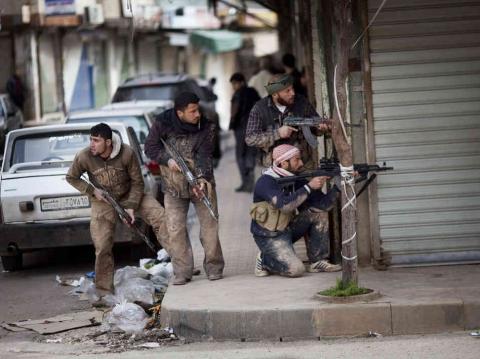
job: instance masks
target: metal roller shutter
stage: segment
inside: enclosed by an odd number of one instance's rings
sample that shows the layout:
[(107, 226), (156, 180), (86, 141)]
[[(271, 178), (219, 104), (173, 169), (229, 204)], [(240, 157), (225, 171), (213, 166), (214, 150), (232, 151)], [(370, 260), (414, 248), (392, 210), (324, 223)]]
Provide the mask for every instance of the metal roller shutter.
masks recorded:
[[(378, 217), (381, 246), (386, 263), (393, 265), (417, 265), (480, 262), (480, 1), (424, 0), (388, 0), (370, 30), (370, 53), (372, 76), (375, 143), (377, 161), (395, 166), (395, 173), (379, 176), (378, 189)], [(368, 1), (370, 19), (374, 15), (383, 0)]]

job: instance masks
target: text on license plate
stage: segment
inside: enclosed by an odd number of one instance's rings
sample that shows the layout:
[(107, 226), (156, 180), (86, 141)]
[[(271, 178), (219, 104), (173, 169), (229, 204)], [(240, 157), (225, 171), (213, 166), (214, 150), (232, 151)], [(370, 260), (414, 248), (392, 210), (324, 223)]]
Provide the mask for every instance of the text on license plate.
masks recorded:
[(90, 208), (90, 202), (88, 196), (68, 196), (70, 197), (65, 197), (47, 198), (41, 199), (41, 211), (52, 211), (73, 209), (86, 208)]

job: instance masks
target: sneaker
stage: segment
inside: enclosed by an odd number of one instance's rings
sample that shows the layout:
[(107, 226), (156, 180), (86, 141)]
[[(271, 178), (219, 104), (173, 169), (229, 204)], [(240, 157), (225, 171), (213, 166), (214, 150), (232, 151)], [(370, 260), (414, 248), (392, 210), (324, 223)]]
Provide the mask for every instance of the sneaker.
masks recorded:
[(326, 260), (319, 260), (319, 261), (309, 264), (306, 265), (306, 271), (310, 273), (327, 272), (336, 272), (341, 270), (342, 269), (341, 265), (335, 264), (333, 264)]
[(270, 275), (270, 273), (265, 269), (263, 267), (261, 255), (261, 251), (260, 253), (259, 251), (256, 257), (256, 261), (254, 273), (256, 277), (264, 277)]

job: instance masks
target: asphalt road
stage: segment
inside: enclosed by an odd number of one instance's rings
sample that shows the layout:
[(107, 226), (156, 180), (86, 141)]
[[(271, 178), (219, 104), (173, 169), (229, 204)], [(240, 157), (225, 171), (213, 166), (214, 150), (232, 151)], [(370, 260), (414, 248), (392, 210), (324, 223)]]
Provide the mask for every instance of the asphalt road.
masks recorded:
[[(89, 308), (88, 302), (79, 301), (77, 297), (70, 294), (72, 287), (60, 286), (55, 279), (56, 275), (67, 278), (78, 279), (86, 273), (94, 270), (94, 253), (93, 246), (65, 248), (46, 250), (24, 254), (24, 269), (13, 272), (6, 272), (2, 270), (0, 274), (0, 322), (8, 322), (29, 319), (39, 319)], [(120, 247), (115, 250), (116, 266), (123, 266), (129, 264), (138, 265), (138, 262), (131, 259), (129, 247)], [(9, 333), (0, 327), (0, 341)]]
[(145, 359), (160, 359), (165, 358), (174, 359), (301, 359), (345, 359), (349, 358), (362, 359), (410, 359), (414, 358), (429, 359), (478, 359), (480, 351), (480, 339), (471, 338), (466, 332), (424, 336), (404, 336), (377, 338), (359, 338), (329, 339), (317, 341), (273, 342), (224, 342), (220, 343), (206, 342), (131, 351), (120, 353), (102, 353), (101, 348), (91, 352), (85, 345), (61, 344), (52, 344), (17, 342), (6, 345), (0, 342), (0, 358), (26, 359), (45, 358), (61, 359), (74, 357), (80, 359), (94, 358)]

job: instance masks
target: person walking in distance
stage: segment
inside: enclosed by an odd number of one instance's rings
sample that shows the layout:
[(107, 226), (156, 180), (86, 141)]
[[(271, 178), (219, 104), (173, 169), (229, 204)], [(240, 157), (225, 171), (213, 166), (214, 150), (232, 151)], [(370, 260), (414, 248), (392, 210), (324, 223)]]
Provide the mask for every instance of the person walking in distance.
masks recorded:
[(234, 191), (241, 192), (252, 192), (254, 183), (254, 172), (257, 149), (246, 145), (245, 140), (245, 135), (248, 118), (251, 109), (260, 98), (256, 90), (246, 85), (245, 77), (240, 73), (235, 73), (231, 76), (230, 80), (234, 93), (231, 102), (231, 116), (229, 128), (234, 131), (236, 143), (236, 158), (241, 178), (241, 185)]

